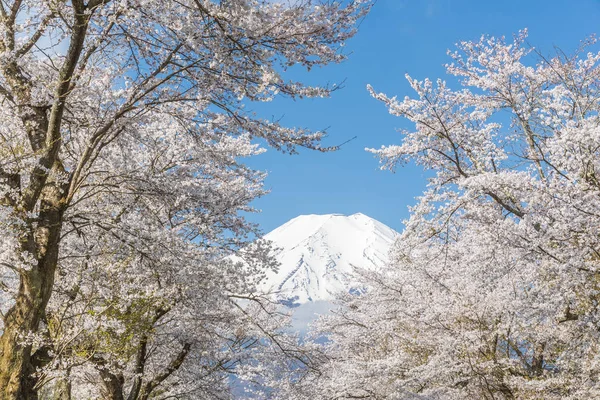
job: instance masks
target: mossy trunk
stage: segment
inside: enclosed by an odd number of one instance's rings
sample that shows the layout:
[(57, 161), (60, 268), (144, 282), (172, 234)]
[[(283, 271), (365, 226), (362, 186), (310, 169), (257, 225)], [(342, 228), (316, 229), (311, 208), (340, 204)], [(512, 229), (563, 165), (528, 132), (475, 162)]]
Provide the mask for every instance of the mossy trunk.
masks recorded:
[[(15, 61), (1, 67), (4, 77), (9, 84), (19, 108), (19, 113), (28, 136), (32, 151), (39, 155), (37, 163), (30, 174), (28, 186), (20, 189), (21, 199), (13, 204), (15, 213), (26, 223), (21, 238), (22, 253), (34, 257), (35, 261), (30, 267), (20, 271), (20, 285), (14, 304), (4, 317), (4, 330), (0, 338), (0, 400), (34, 400), (38, 398), (33, 373), (35, 369), (35, 360), (32, 356), (32, 346), (22, 339), (24, 335), (37, 333), (53, 288), (59, 250), (59, 241), (69, 188), (68, 183), (53, 183), (53, 177), (63, 176), (66, 172), (59, 158), (59, 151), (62, 143), (61, 126), (67, 98), (72, 90), (72, 78), (82, 53), (89, 22), (92, 13), (83, 0), (73, 0), (74, 19), (68, 48), (59, 75), (54, 100), (50, 107), (33, 107), (31, 99), (32, 83)], [(0, 41), (0, 50), (8, 50), (4, 47), (5, 41)], [(35, 222), (29, 217), (32, 212), (36, 214)], [(98, 0), (86, 4), (99, 5)]]
[(39, 218), (36, 226), (31, 225), (25, 230), (21, 240), (22, 251), (34, 255), (35, 261), (29, 269), (21, 271), (19, 288), (14, 304), (4, 317), (4, 330), (0, 338), (0, 400), (37, 400), (36, 380), (33, 374), (35, 370), (35, 361), (32, 355), (32, 344), (26, 339), (26, 335), (37, 333), (52, 291), (57, 265), (63, 211), (61, 193), (63, 189), (49, 183), (44, 189), (41, 195)]

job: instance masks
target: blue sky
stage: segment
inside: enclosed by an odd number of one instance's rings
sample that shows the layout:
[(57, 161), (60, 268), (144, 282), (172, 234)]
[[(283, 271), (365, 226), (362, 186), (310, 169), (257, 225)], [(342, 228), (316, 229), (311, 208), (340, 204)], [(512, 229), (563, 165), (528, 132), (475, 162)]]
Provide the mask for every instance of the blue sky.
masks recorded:
[(302, 126), (317, 130), (329, 128), (324, 145), (337, 145), (357, 135), (355, 140), (343, 146), (340, 151), (325, 154), (311, 151), (301, 151), (299, 155), (283, 155), (271, 150), (248, 161), (251, 166), (269, 172), (266, 185), (272, 192), (253, 203), (262, 213), (249, 215), (249, 220), (259, 223), (265, 233), (301, 214), (352, 213), (362, 212), (399, 231), (403, 229), (402, 221), (408, 217), (408, 208), (426, 186), (426, 174), (417, 166), (400, 167), (395, 173), (379, 170), (378, 161), (373, 155), (364, 151), (365, 147), (376, 148), (388, 144), (399, 143), (401, 137), (395, 129), (409, 126), (402, 119), (389, 115), (384, 105), (369, 96), (365, 85), (370, 84), (378, 91), (401, 97), (413, 95), (404, 77), (405, 72), (418, 79), (444, 77), (443, 64), (450, 62), (445, 52), (460, 40), (476, 40), (483, 34), (510, 36), (523, 28), (529, 28), (529, 42), (545, 54), (551, 53), (555, 45), (568, 52), (577, 47), (580, 41), (600, 29), (600, 0), (480, 0), (378, 0), (369, 16), (362, 22), (358, 34), (346, 46), (351, 55), (346, 62), (316, 70), (307, 75), (308, 82), (333, 83), (345, 80), (344, 89), (335, 92), (331, 98), (294, 101), (280, 100), (264, 105), (248, 105), (267, 117), (282, 118), (282, 123), (288, 126)]

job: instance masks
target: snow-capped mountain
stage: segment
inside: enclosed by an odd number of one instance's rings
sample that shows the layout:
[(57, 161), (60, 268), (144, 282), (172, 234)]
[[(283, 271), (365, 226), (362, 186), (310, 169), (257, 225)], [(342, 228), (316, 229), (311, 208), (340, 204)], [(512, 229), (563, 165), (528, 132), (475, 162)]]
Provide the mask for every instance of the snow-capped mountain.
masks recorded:
[(303, 215), (295, 218), (264, 236), (271, 241), (277, 249), (274, 255), (281, 264), (277, 272), (269, 272), (262, 285), (262, 290), (275, 295), (283, 304), (294, 305), (315, 301), (332, 300), (337, 292), (354, 290), (361, 286), (353, 275), (353, 266), (368, 269), (382, 268), (387, 261), (390, 247), (397, 237), (398, 233), (382, 223), (362, 214), (358, 213), (348, 216), (339, 214), (317, 215)]

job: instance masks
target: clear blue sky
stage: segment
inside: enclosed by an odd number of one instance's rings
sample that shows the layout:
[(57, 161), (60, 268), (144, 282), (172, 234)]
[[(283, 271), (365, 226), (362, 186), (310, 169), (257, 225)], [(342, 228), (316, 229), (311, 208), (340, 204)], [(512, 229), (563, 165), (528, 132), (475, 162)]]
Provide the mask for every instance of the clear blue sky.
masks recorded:
[(296, 101), (281, 100), (264, 105), (248, 105), (265, 116), (283, 117), (282, 122), (288, 126), (302, 126), (317, 130), (329, 127), (325, 145), (337, 145), (357, 135), (356, 140), (344, 145), (339, 152), (325, 154), (308, 151), (292, 156), (279, 154), (273, 150), (249, 160), (250, 166), (269, 172), (266, 185), (272, 192), (254, 203), (263, 213), (248, 216), (251, 221), (259, 223), (265, 233), (299, 215), (333, 213), (352, 214), (360, 211), (399, 231), (403, 229), (402, 221), (408, 217), (408, 208), (426, 186), (426, 174), (416, 166), (404, 166), (395, 173), (379, 170), (378, 161), (363, 148), (399, 143), (401, 137), (395, 129), (407, 125), (402, 119), (389, 115), (384, 105), (369, 96), (365, 86), (370, 83), (378, 91), (401, 97), (412, 93), (404, 78), (405, 72), (418, 79), (444, 77), (443, 64), (450, 61), (445, 52), (460, 40), (476, 40), (483, 34), (510, 36), (522, 28), (529, 28), (529, 42), (547, 55), (556, 46), (568, 51), (576, 48), (580, 40), (600, 30), (600, 0), (468, 0), (378, 0), (369, 16), (362, 22), (358, 34), (346, 46), (351, 55), (346, 62), (314, 71), (307, 75), (309, 82), (331, 83), (345, 81), (345, 88), (334, 93), (332, 98)]

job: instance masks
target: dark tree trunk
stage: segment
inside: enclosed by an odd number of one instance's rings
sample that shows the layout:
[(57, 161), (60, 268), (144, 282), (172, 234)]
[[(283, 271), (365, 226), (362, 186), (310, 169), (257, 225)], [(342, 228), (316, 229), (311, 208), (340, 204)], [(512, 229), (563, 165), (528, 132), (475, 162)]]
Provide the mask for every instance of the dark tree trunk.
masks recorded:
[(102, 398), (108, 400), (124, 400), (123, 391), (124, 380), (123, 376), (112, 373), (106, 369), (99, 369), (100, 375), (103, 382)]

